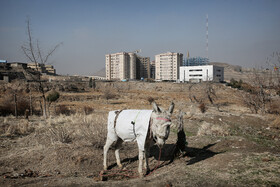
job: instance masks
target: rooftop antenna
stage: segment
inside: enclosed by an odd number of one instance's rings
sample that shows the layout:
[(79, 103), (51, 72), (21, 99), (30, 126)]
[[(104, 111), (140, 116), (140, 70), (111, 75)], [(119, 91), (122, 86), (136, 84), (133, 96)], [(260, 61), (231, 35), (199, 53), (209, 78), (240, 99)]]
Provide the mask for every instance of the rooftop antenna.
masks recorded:
[(206, 14), (206, 53), (207, 59), (209, 59), (208, 52), (208, 14)]

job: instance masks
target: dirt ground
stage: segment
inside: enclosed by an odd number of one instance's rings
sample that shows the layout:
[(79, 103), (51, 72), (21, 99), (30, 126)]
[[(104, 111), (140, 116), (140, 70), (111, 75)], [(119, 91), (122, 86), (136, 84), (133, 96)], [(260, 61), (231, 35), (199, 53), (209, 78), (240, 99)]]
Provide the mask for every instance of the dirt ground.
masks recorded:
[[(56, 105), (63, 104), (77, 109), (75, 114), (67, 115), (53, 115), (46, 120), (38, 116), (30, 116), (28, 120), (21, 117), (16, 118), (12, 116), (0, 117), (0, 186), (133, 186), (264, 186), (280, 186), (280, 115), (264, 114), (252, 114), (250, 110), (243, 105), (238, 96), (237, 90), (219, 85), (216, 89), (217, 98), (215, 100), (216, 105), (206, 104), (206, 112), (202, 113), (199, 109), (199, 105), (190, 101), (188, 93), (176, 92), (123, 91), (112, 98), (107, 100), (102, 97), (104, 93), (96, 91), (92, 91), (84, 93), (62, 93)], [(113, 170), (117, 169), (113, 148), (109, 152), (109, 170), (106, 174), (111, 174), (100, 181), (99, 175), (103, 168), (103, 146), (105, 142), (107, 113), (111, 110), (127, 108), (151, 109), (148, 97), (153, 97), (160, 106), (166, 109), (173, 100), (175, 104), (175, 109), (172, 120), (173, 124), (170, 135), (162, 151), (159, 159), (159, 150), (157, 146), (152, 146), (149, 161), (151, 169), (158, 168), (144, 178), (137, 178), (138, 152), (136, 143), (125, 143), (120, 152), (121, 159), (125, 169), (136, 171), (126, 173)], [(173, 160), (171, 155), (177, 139), (177, 116), (180, 110), (185, 111), (184, 122), (184, 128), (187, 139), (187, 148), (181, 155)], [(85, 106), (93, 107), (93, 111), (89, 114), (85, 114), (81, 109)]]

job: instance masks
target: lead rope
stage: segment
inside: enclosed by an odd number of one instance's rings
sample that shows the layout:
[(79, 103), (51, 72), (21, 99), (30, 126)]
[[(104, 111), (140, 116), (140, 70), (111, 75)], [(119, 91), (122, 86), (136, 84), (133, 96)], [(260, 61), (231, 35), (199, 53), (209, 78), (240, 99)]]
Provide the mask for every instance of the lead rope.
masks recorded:
[[(126, 170), (118, 169), (115, 169), (111, 170), (103, 170), (99, 173), (99, 177), (102, 181), (103, 177), (116, 176), (123, 176), (131, 178), (139, 178), (139, 176), (133, 175), (129, 175), (129, 172), (133, 172), (135, 173), (138, 171), (134, 170)], [(145, 177), (149, 176), (150, 175), (156, 171), (161, 164), (160, 165), (160, 161), (162, 149), (160, 147), (159, 152), (158, 162), (156, 166), (149, 174), (145, 175)], [(117, 171), (114, 173), (108, 174), (104, 174), (105, 171)]]

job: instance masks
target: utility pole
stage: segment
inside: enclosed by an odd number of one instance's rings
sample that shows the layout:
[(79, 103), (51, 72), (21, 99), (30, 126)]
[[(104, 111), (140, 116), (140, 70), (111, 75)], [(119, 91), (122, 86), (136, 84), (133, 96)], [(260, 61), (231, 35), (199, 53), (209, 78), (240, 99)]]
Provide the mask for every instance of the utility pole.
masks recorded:
[(207, 59), (209, 59), (208, 52), (208, 14), (206, 14), (206, 55)]

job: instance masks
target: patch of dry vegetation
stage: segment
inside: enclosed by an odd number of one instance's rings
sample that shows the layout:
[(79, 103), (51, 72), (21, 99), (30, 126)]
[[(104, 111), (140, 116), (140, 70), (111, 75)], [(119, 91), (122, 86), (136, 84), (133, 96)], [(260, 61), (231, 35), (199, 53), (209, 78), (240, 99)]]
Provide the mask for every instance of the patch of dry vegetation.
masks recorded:
[[(71, 180), (80, 181), (84, 184), (100, 185), (91, 179), (85, 179), (89, 175), (97, 176), (103, 167), (102, 162), (103, 146), (105, 142), (107, 125), (107, 111), (121, 109), (151, 109), (150, 102), (154, 100), (163, 108), (167, 108), (172, 100), (176, 103), (173, 119), (176, 124), (176, 115), (180, 109), (187, 114), (184, 121), (184, 128), (187, 135), (188, 148), (187, 157), (183, 157), (158, 169), (155, 173), (150, 176), (155, 185), (160, 181), (170, 180), (174, 184), (188, 184), (192, 186), (207, 184), (208, 179), (212, 181), (214, 186), (220, 184), (216, 175), (203, 178), (196, 177), (213, 170), (212, 166), (215, 166), (217, 175), (224, 176), (225, 184), (234, 186), (243, 183), (251, 174), (245, 173), (246, 167), (241, 174), (234, 172), (232, 168), (227, 169), (227, 155), (232, 162), (239, 162), (241, 158), (245, 158), (255, 152), (272, 151), (277, 152), (279, 147), (279, 120), (274, 113), (271, 118), (256, 114), (249, 114), (249, 109), (244, 107), (243, 101), (238, 94), (241, 91), (222, 85), (213, 85), (207, 88), (216, 89), (210, 95), (214, 104), (207, 98), (202, 99), (203, 94), (199, 93), (195, 94), (200, 85), (196, 85), (192, 93), (198, 99), (206, 102), (191, 102), (187, 88), (177, 92), (171, 90), (167, 91), (133, 90), (123, 90), (114, 97), (109, 97), (105, 94), (118, 93), (113, 89), (109, 91), (99, 90), (81, 93), (61, 93), (50, 118), (46, 119), (36, 116), (31, 116), (26, 120), (9, 116), (0, 118), (0, 145), (0, 176), (9, 171), (13, 176), (29, 168), (34, 171), (60, 177), (56, 185), (60, 186), (71, 185)], [(120, 157), (129, 161), (123, 163), (130, 169), (137, 169), (137, 147), (133, 147), (129, 144), (124, 147)], [(257, 177), (260, 170), (257, 163), (247, 165), (254, 176), (248, 184), (257, 185)], [(261, 179), (260, 184), (266, 185), (265, 181), (270, 181), (269, 177), (273, 178), (272, 183), (279, 180), (274, 177), (278, 174), (274, 172)], [(167, 144), (169, 148), (176, 142), (177, 134), (171, 131)], [(150, 158), (153, 167), (157, 164), (158, 153), (153, 153)], [(110, 165), (114, 168), (115, 160), (113, 150), (109, 154)], [(266, 162), (272, 170), (279, 160), (273, 159)], [(126, 180), (127, 185), (141, 183), (133, 183), (137, 180)], [(242, 163), (248, 161), (244, 159), (235, 169), (242, 169)], [(103, 184), (110, 186), (114, 185), (110, 180)], [(238, 153), (240, 157), (236, 159), (231, 156)], [(269, 144), (259, 143), (269, 139)], [(168, 150), (163, 150), (163, 154), (168, 154)], [(170, 170), (174, 171), (174, 175), (170, 175)], [(188, 164), (190, 159), (195, 164)], [(147, 179), (144, 184), (151, 184)], [(220, 105), (220, 111), (215, 105)], [(10, 184), (9, 180), (4, 184)], [(24, 179), (26, 185), (28, 180)], [(204, 103), (203, 108), (200, 103)], [(210, 145), (211, 149), (206, 148)]]
[(228, 136), (229, 134), (229, 126), (224, 124), (222, 125), (218, 124), (214, 124), (208, 123), (204, 121), (203, 121), (198, 130), (197, 135), (198, 136)]

